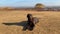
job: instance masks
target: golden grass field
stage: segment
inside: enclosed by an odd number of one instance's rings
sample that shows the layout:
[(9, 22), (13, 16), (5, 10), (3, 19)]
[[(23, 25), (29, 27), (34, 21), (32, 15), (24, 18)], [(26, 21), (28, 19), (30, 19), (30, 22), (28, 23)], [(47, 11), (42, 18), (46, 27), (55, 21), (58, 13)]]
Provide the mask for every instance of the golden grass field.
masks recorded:
[[(60, 34), (60, 12), (56, 12), (50, 11), (52, 12), (48, 11), (50, 12), (46, 11), (39, 12), (35, 11), (20, 11), (16, 10), (18, 11), (0, 11), (0, 34)], [(34, 29), (31, 31), (27, 30), (25, 31), (21, 30), (23, 29), (23, 26), (13, 25), (9, 25), (11, 26), (3, 24), (4, 23), (19, 23), (23, 21), (26, 21), (27, 19), (26, 15), (29, 13), (31, 13), (33, 16), (38, 17), (40, 22), (36, 24)]]

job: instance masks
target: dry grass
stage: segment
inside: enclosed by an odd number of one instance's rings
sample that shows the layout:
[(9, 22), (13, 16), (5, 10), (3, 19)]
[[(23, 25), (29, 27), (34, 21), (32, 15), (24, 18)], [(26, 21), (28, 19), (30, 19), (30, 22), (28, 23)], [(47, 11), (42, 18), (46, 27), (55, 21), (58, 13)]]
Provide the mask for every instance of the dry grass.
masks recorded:
[[(42, 11), (44, 12), (40, 12), (28, 11), (0, 11), (0, 34), (60, 34), (60, 12), (50, 12), (44, 11), (46, 12)], [(33, 31), (28, 31), (30, 30), (23, 31), (22, 28), (23, 30), (23, 26), (13, 25), (10, 26), (2, 24), (5, 23), (12, 23), (17, 22), (26, 21), (27, 20), (26, 15), (29, 13), (33, 14), (33, 16), (35, 16), (39, 18), (40, 20), (40, 22), (36, 24), (36, 25)]]

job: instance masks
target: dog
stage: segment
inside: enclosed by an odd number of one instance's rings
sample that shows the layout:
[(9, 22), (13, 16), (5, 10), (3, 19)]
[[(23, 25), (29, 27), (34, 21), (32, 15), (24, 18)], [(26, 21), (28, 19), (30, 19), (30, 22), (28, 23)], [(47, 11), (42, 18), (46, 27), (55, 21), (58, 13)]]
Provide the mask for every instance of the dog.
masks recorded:
[(39, 19), (37, 17), (33, 17), (32, 14), (27, 14), (28, 21), (27, 26), (27, 27), (29, 30), (33, 30), (33, 29), (35, 25), (35, 24), (39, 22)]

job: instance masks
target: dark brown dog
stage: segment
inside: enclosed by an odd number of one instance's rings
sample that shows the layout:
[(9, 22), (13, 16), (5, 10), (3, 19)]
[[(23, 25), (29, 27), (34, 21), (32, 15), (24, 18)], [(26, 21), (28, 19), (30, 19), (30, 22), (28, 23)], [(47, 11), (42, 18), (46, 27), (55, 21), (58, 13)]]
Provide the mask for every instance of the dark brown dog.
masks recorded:
[(39, 20), (35, 17), (32, 16), (32, 14), (27, 14), (28, 21), (27, 26), (27, 27), (29, 30), (33, 30), (34, 27), (37, 22), (39, 22)]

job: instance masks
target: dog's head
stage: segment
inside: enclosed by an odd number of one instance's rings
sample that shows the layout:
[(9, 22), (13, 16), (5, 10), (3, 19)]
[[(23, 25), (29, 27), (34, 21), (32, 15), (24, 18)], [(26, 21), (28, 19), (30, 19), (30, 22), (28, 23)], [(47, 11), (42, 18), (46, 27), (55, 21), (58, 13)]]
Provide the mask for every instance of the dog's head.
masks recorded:
[(32, 18), (33, 17), (32, 14), (27, 14), (27, 18)]

